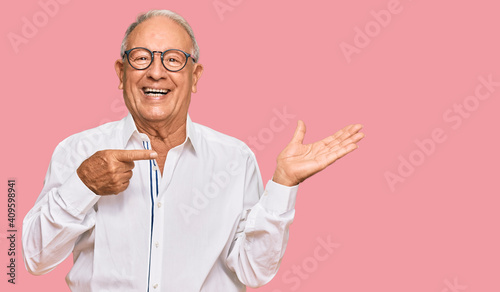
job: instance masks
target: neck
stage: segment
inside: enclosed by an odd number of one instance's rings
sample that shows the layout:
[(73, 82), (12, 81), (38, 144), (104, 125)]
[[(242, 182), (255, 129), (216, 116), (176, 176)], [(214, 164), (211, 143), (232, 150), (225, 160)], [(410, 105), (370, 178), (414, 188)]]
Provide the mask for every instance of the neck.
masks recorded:
[(185, 116), (175, 117), (171, 119), (165, 121), (155, 122), (143, 121), (139, 119), (134, 119), (137, 128), (139, 132), (147, 135), (153, 145), (159, 143), (164, 144), (165, 148), (169, 150), (170, 149), (181, 144), (185, 141), (187, 133), (186, 127), (187, 115)]

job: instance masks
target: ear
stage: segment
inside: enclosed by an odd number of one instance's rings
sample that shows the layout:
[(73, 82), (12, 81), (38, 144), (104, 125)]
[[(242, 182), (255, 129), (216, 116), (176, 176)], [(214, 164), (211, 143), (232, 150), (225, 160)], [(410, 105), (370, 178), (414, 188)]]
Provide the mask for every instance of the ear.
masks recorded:
[(117, 59), (115, 63), (115, 70), (120, 82), (118, 88), (118, 89), (123, 90), (123, 86), (124, 74), (125, 74), (124, 69), (123, 59)]
[(193, 80), (192, 89), (192, 93), (196, 93), (197, 91), (197, 83), (201, 77), (203, 70), (203, 65), (196, 63), (193, 72)]

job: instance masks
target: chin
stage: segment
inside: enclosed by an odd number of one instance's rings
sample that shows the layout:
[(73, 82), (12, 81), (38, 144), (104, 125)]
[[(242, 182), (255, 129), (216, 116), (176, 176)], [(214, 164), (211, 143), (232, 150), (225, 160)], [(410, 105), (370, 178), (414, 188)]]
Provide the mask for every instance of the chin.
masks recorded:
[(144, 118), (144, 119), (150, 122), (157, 122), (166, 120), (172, 117), (173, 114), (168, 112), (163, 111), (153, 110), (140, 115)]

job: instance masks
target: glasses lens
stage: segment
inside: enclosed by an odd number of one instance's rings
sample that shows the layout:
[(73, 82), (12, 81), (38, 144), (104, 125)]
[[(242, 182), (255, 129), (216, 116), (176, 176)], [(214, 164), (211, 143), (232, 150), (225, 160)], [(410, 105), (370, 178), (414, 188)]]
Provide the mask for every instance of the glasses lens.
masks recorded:
[(136, 48), (131, 51), (130, 52), (128, 56), (130, 64), (135, 68), (138, 69), (143, 69), (149, 66), (151, 62), (151, 58), (152, 58), (151, 54), (148, 50), (140, 48)]
[(180, 51), (176, 50), (169, 50), (165, 52), (163, 59), (164, 66), (169, 70), (176, 71), (182, 69), (183, 67), (186, 63), (186, 57), (184, 53)]

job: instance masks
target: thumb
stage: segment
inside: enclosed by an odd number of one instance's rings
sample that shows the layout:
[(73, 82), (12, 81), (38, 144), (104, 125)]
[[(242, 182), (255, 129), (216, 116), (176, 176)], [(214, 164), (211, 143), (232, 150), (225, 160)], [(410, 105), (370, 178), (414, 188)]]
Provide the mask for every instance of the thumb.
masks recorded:
[(299, 120), (296, 128), (295, 132), (291, 141), (291, 143), (298, 143), (302, 144), (306, 131), (305, 123), (301, 120)]

